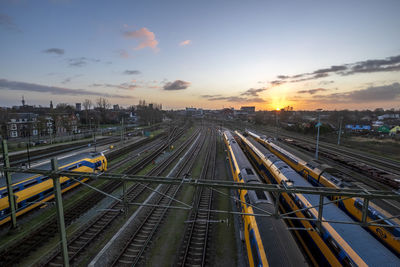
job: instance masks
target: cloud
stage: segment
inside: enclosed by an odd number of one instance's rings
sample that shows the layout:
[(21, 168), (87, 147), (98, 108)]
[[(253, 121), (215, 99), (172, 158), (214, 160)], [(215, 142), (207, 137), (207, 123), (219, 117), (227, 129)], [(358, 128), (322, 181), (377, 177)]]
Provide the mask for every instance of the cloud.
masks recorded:
[(331, 80), (332, 81), (320, 81), (319, 84), (322, 85), (327, 85), (335, 82)]
[(269, 88), (264, 87), (263, 88), (255, 89), (256, 88), (251, 88), (246, 91), (240, 94), (243, 96), (247, 95), (252, 96), (253, 96), (257, 97), (259, 93), (264, 91), (268, 89)]
[(223, 96), (221, 97), (216, 97), (208, 98), (209, 101), (223, 101), (239, 103), (256, 103), (254, 102), (260, 103), (267, 102), (263, 99), (258, 97), (253, 98), (249, 98), (237, 96)]
[(192, 83), (180, 80), (176, 80), (173, 82), (167, 82), (163, 87), (164, 90), (180, 90), (187, 89), (190, 85)]
[(354, 103), (377, 102), (393, 101), (400, 100), (400, 84), (396, 82), (392, 84), (380, 86), (371, 86), (367, 88), (359, 90), (355, 90), (348, 92), (340, 93), (336, 93), (322, 96), (314, 96), (313, 98), (318, 101), (329, 103)]
[(304, 94), (310, 94), (312, 95), (317, 93), (320, 92), (328, 91), (330, 89), (320, 88), (315, 88), (317, 89), (302, 90), (297, 92), (297, 93)]
[(117, 51), (118, 55), (122, 58), (125, 58), (126, 59), (130, 57), (130, 55), (126, 50), (122, 49), (121, 49)]
[(303, 73), (291, 76), (283, 75), (277, 75), (278, 79), (269, 83), (273, 86), (277, 86), (288, 82), (293, 83), (300, 82), (328, 77), (332, 75), (337, 75), (344, 76), (357, 74), (364, 73), (383, 72), (387, 72), (400, 71), (400, 55), (396, 56), (389, 57), (385, 59), (378, 59), (368, 60), (345, 64), (339, 65), (333, 65), (327, 68), (321, 68), (309, 73)]
[(21, 31), (17, 25), (16, 25), (11, 17), (5, 14), (0, 14), (0, 27), (2, 27), (7, 30), (17, 32), (21, 32)]
[(222, 95), (218, 94), (214, 94), (216, 95), (201, 95), (202, 98), (212, 98), (219, 97)]
[(126, 83), (116, 84), (112, 84), (104, 83), (102, 84), (94, 83), (90, 86), (93, 87), (102, 87), (113, 88), (127, 90), (132, 90), (138, 87), (137, 85), (133, 84)]
[(42, 52), (50, 54), (52, 53), (58, 55), (63, 55), (65, 53), (64, 49), (56, 48), (50, 48), (45, 50)]
[(123, 95), (103, 93), (88, 90), (84, 89), (72, 89), (59, 87), (42, 85), (38, 84), (5, 80), (7, 79), (0, 79), (0, 90), (4, 89), (7, 90), (28, 91), (31, 92), (50, 93), (54, 95), (68, 95), (77, 96), (81, 95), (94, 96), (112, 97), (119, 98), (132, 98), (132, 96), (127, 95)]
[(76, 74), (78, 75), (74, 75), (70, 77), (65, 78), (63, 81), (61, 81), (62, 84), (66, 84), (70, 82), (71, 82), (72, 79), (83, 76), (83, 74)]
[(127, 31), (123, 33), (126, 38), (130, 38), (137, 39), (139, 42), (138, 46), (135, 47), (135, 50), (139, 50), (148, 47), (152, 49), (154, 50), (152, 51), (158, 52), (159, 50), (157, 46), (158, 42), (155, 38), (155, 34), (147, 29), (147, 28), (144, 27), (139, 30), (135, 31)]
[(141, 72), (137, 70), (126, 70), (122, 73), (128, 75), (134, 75), (141, 74)]
[(100, 62), (100, 59), (96, 59), (83, 57), (78, 57), (80, 58), (72, 58), (68, 59), (68, 62), (69, 66), (77, 67), (81, 67), (87, 65), (89, 62), (96, 63)]
[(190, 40), (184, 40), (186, 41), (181, 41), (183, 42), (179, 43), (179, 46), (186, 46), (190, 44), (191, 44), (192, 41)]

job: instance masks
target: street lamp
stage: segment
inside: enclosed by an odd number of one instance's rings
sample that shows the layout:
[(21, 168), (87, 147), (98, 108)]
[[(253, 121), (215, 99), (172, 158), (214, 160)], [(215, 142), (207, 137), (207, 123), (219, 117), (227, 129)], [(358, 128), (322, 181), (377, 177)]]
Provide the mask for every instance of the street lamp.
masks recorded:
[(321, 113), (322, 109), (317, 109), (318, 113), (318, 122), (316, 126), (318, 130), (317, 131), (317, 139), (316, 144), (315, 159), (318, 160), (318, 156), (319, 144), (320, 126), (321, 126), (320, 119), (320, 111)]

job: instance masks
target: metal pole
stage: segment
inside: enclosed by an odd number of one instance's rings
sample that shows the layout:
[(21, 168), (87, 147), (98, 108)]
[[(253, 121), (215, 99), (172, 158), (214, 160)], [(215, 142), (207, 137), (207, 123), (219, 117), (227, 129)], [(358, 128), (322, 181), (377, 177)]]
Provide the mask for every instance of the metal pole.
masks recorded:
[(277, 117), (278, 112), (276, 109), (275, 113), (276, 123), (276, 129), (275, 140), (279, 139), (278, 138), (278, 115)]
[(322, 232), (322, 218), (324, 197), (323, 195), (320, 195), (319, 207), (318, 212), (318, 217), (317, 226), (321, 234)]
[[(7, 171), (3, 171), (6, 179), (6, 183), (8, 196), (10, 211), (11, 211), (10, 216), (12, 227), (14, 230), (17, 226), (16, 217), (16, 206), (15, 199), (12, 186), (11, 173)], [(4, 167), (9, 168), (10, 166), (9, 159), (7, 142), (6, 140), (2, 140), (3, 154)]]
[(28, 165), (29, 169), (31, 167), (30, 160), (30, 154), (29, 147), (29, 143), (27, 143), (27, 151)]
[(369, 200), (368, 198), (364, 198), (364, 200), (362, 208), (362, 223), (365, 227), (366, 225), (366, 220), (368, 213)]
[(338, 140), (337, 144), (340, 145), (341, 131), (342, 131), (341, 128), (342, 130), (342, 125), (343, 117), (340, 117), (340, 123), (339, 127)]
[(124, 119), (122, 116), (121, 125), (121, 142), (123, 143), (124, 128)]
[(128, 202), (126, 192), (127, 192), (126, 183), (127, 182), (123, 181), (123, 197), (124, 213), (125, 217), (129, 216), (128, 215), (128, 207), (129, 209)]
[(320, 127), (320, 113), (318, 113), (318, 122), (317, 126), (318, 130), (317, 131), (317, 139), (316, 146), (315, 159), (317, 159), (318, 161), (318, 157), (319, 143)]
[[(54, 176), (53, 178), (52, 176), (53, 181), (55, 198), (56, 202), (57, 214), (59, 228), (61, 243), (61, 247), (63, 258), (63, 262), (65, 267), (69, 267), (69, 260), (67, 242), (66, 232), (65, 225), (63, 207), (61, 192), (60, 178), (58, 176)], [(56, 157), (51, 159), (52, 168), (53, 172), (58, 170), (58, 165)]]

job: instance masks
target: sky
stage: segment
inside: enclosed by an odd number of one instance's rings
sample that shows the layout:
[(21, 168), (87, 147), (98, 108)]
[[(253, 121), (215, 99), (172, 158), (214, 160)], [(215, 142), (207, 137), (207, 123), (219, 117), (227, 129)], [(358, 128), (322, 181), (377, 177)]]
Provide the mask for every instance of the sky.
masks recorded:
[(331, 109), (351, 109), (400, 108), (400, 1), (341, 0), (329, 1), (305, 0), (299, 1), (217, 0), (120, 1), (30, 0), (0, 0), (0, 106), (20, 105), (23, 95), (27, 104), (48, 106), (50, 102), (74, 104), (89, 99), (94, 102), (101, 97), (106, 98), (110, 103), (125, 106), (136, 105), (141, 100), (162, 104), (164, 109), (178, 109), (189, 107), (216, 109), (229, 107), (254, 106), (259, 110), (269, 110), (291, 106), (296, 110)]

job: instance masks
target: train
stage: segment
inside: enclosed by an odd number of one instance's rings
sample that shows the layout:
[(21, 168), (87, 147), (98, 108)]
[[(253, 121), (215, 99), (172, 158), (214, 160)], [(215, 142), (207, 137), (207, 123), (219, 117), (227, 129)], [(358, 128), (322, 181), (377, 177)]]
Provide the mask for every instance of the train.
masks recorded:
[[(314, 186), (336, 188), (342, 188), (347, 186), (339, 179), (325, 170), (322, 170), (310, 162), (307, 162), (294, 155), (270, 141), (265, 136), (261, 136), (251, 131), (246, 129), (246, 133), (267, 148), (302, 176)], [(400, 257), (400, 229), (393, 227), (373, 226), (368, 226), (368, 230), (379, 240), (393, 251)], [(358, 198), (348, 198), (344, 199), (339, 197), (331, 197), (330, 199), (335, 202), (338, 206), (356, 221), (361, 222), (362, 218), (362, 212), (363, 200)], [(377, 206), (370, 202), (368, 209), (367, 222), (372, 221), (379, 220), (379, 224), (391, 226), (399, 225), (390, 219), (385, 219), (393, 216), (389, 214), (384, 214)]]
[[(53, 181), (48, 176), (40, 174), (18, 173), (13, 173), (11, 177), (13, 190), (16, 204), (16, 216), (20, 216), (54, 198), (53, 187)], [(87, 152), (63, 158), (58, 160), (59, 168), (61, 170), (84, 172), (103, 172), (107, 170), (107, 160), (103, 153), (93, 152)], [(0, 182), (0, 226), (10, 221), (10, 212), (8, 194), (5, 179), (1, 177)], [(60, 184), (63, 193), (79, 185), (80, 183), (67, 177), (60, 177)], [(51, 164), (49, 163), (39, 164), (36, 168), (42, 170), (51, 170)], [(78, 179), (83, 183), (89, 179), (82, 177)]]
[[(252, 214), (266, 214), (259, 211), (274, 212), (275, 206), (270, 194), (260, 190), (238, 190), (238, 197), (240, 200), (240, 208), (242, 213), (247, 215), (242, 215), (243, 229), (247, 259), (250, 267), (257, 266), (307, 266), (306, 261), (294, 238), (287, 228), (283, 220), (270, 217), (256, 216), (252, 216)], [(241, 183), (257, 184), (261, 183), (260, 179), (257, 174), (230, 132), (226, 130), (223, 134), (226, 147), (232, 175), (234, 180)]]
[[(276, 199), (279, 203), (281, 212), (289, 216), (288, 221), (292, 228), (296, 229), (296, 235), (313, 265), (332, 266), (396, 266), (400, 265), (400, 260), (395, 254), (382, 244), (359, 225), (352, 224), (353, 220), (328, 199), (324, 197), (324, 202), (322, 220), (320, 228), (317, 223), (320, 196), (316, 195), (295, 193), (281, 193)], [(302, 187), (312, 187), (314, 186), (304, 179), (294, 170), (287, 164), (272, 153), (260, 144), (245, 137), (237, 132), (240, 142), (259, 174), (269, 183), (282, 185), (288, 188), (295, 186)]]

